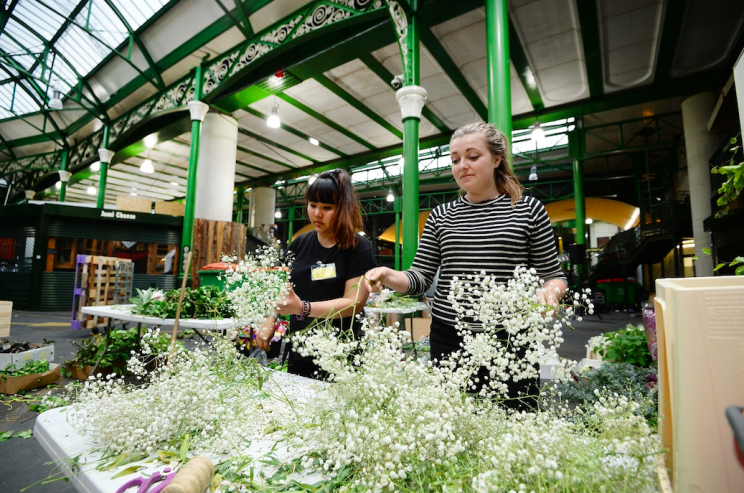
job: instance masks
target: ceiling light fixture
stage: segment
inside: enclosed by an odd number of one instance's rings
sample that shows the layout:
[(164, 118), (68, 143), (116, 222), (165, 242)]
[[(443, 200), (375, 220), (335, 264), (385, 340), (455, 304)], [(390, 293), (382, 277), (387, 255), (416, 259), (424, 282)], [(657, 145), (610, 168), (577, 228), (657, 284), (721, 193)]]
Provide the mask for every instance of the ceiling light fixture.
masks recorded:
[(275, 129), (280, 128), (281, 124), (280, 119), (278, 115), (278, 105), (273, 107), (272, 106), (271, 114), (266, 121), (267, 126)]
[(95, 187), (91, 186), (90, 185), (87, 189), (87, 194), (92, 195), (97, 195), (97, 191)]
[(531, 168), (530, 173), (528, 179), (530, 181), (537, 181), (538, 179), (537, 170), (537, 166), (535, 165), (534, 164)]
[(389, 189), (388, 194), (386, 198), (387, 202), (394, 202), (395, 198), (394, 194), (392, 189)]
[(282, 218), (282, 214), (281, 211), (277, 210), (275, 213), (275, 218), (279, 219)]
[(59, 181), (55, 183), (55, 189), (60, 190), (61, 188), (62, 183), (63, 182)]
[(52, 96), (49, 100), (48, 107), (53, 110), (64, 110), (62, 99), (62, 93), (58, 88), (54, 88), (52, 92)]
[(593, 223), (593, 219), (591, 218), (586, 218), (585, 223), (585, 224), (590, 225)]
[(145, 159), (142, 163), (140, 167), (140, 170), (142, 173), (151, 174), (155, 171), (151, 160), (149, 159)]
[(135, 192), (130, 192), (130, 195), (133, 196), (137, 196), (137, 193)]
[(170, 182), (171, 185), (175, 187), (177, 187), (179, 184), (176, 182)]
[(531, 132), (531, 138), (533, 141), (537, 141), (541, 140), (545, 138), (545, 131), (544, 129), (541, 125), (539, 121), (536, 121)]
[(158, 138), (156, 134), (150, 134), (143, 139), (143, 143), (145, 147), (149, 149), (153, 148), (157, 145), (158, 141)]
[(319, 146), (320, 143), (319, 140), (312, 137), (309, 137), (308, 140), (311, 144), (315, 146)]
[(317, 175), (316, 174), (312, 174), (308, 180), (308, 185), (312, 185), (316, 180), (317, 179)]
[(95, 173), (97, 173), (100, 169), (100, 161), (95, 161), (97, 162), (92, 163), (90, 167), (90, 170)]

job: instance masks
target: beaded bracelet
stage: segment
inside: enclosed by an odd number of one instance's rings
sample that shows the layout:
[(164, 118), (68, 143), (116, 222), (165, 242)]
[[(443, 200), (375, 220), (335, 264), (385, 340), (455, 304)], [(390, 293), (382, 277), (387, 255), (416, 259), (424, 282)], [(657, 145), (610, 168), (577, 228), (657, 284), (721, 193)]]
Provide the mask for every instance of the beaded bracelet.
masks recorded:
[(305, 301), (302, 301), (302, 310), (300, 315), (296, 315), (296, 319), (297, 321), (301, 321), (309, 314), (310, 310), (310, 303)]

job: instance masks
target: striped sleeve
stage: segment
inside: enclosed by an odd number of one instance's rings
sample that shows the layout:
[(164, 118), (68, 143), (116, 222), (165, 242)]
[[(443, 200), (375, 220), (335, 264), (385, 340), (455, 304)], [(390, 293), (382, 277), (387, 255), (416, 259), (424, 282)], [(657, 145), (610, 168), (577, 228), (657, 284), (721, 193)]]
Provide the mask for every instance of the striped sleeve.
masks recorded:
[(436, 208), (432, 211), (427, 219), (419, 245), (412, 265), (409, 270), (403, 271), (409, 282), (409, 290), (404, 294), (411, 295), (421, 295), (429, 289), (441, 264), (441, 249), (440, 242), (437, 236), (436, 225), (440, 207)]
[(545, 281), (556, 279), (567, 281), (561, 270), (558, 260), (552, 226), (548, 215), (543, 205), (536, 198), (528, 197), (529, 203), (532, 214), (532, 229), (530, 233), (529, 252), (529, 258), (528, 265), (535, 268), (539, 277)]

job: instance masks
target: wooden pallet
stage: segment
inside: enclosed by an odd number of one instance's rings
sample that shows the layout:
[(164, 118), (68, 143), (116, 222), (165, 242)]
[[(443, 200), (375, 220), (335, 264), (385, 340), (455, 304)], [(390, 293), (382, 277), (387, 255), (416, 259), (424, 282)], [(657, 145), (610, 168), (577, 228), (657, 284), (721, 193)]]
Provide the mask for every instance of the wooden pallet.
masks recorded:
[(209, 264), (222, 261), (222, 254), (235, 255), (240, 259), (245, 255), (247, 228), (246, 224), (202, 219), (196, 219), (194, 226), (193, 248), (194, 252), (191, 268), (192, 280), (192, 286), (199, 286), (198, 270), (202, 267)]
[(124, 259), (113, 257), (79, 255), (77, 259), (77, 266), (73, 306), (73, 328), (81, 328), (92, 329), (104, 326), (109, 322), (107, 318), (83, 314), (80, 309), (87, 306), (104, 306), (113, 304), (115, 296), (116, 266), (117, 262), (131, 263), (131, 259)]

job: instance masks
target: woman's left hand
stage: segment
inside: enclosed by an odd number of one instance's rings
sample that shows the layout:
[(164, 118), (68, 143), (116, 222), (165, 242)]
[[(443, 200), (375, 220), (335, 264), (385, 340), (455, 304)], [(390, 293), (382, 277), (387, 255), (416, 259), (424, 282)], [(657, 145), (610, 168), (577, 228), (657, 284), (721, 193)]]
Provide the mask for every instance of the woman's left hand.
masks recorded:
[(293, 290), (290, 285), (288, 295), (286, 299), (278, 303), (277, 312), (283, 315), (298, 315), (302, 314), (302, 302), (299, 297), (295, 294)]

